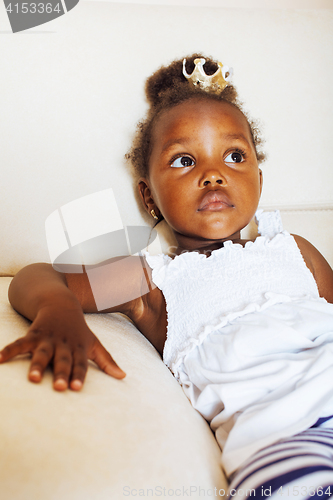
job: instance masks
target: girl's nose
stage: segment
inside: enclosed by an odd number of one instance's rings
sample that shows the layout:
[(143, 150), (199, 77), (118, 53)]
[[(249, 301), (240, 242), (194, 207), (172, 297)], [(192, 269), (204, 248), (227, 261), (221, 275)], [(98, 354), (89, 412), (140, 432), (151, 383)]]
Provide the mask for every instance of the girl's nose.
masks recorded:
[(228, 183), (223, 175), (218, 169), (213, 168), (207, 170), (201, 175), (200, 182), (200, 186), (214, 185), (216, 184), (221, 185), (225, 185)]

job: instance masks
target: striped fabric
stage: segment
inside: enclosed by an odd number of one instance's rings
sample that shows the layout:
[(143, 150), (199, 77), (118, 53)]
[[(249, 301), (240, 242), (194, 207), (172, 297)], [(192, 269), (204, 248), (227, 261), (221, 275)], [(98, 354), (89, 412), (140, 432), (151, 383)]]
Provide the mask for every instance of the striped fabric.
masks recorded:
[[(276, 500), (290, 497), (296, 500), (314, 499), (321, 500), (333, 497), (333, 429), (318, 426), (321, 424), (325, 426), (328, 422), (323, 423), (319, 421), (312, 428), (289, 438), (281, 440), (274, 444), (261, 450), (254, 455), (237, 471), (232, 475), (228, 495), (229, 499), (251, 498), (270, 498)], [(328, 424), (332, 424), (332, 419)]]

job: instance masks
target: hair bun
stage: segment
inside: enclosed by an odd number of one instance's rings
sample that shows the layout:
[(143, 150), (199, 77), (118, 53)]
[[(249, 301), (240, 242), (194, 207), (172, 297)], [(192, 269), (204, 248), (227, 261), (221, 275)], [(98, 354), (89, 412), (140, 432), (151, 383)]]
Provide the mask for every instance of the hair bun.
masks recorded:
[[(183, 59), (172, 62), (168, 67), (163, 66), (147, 79), (145, 88), (146, 96), (150, 105), (156, 107), (159, 103), (164, 93), (170, 89), (175, 88), (183, 87), (184, 85), (188, 86), (188, 82), (183, 73)], [(197, 58), (203, 58), (206, 60), (205, 67), (205, 72), (209, 75), (214, 73), (218, 68), (218, 63), (210, 57), (195, 53), (185, 58), (186, 60), (186, 69), (188, 73), (192, 73), (195, 67), (194, 60)]]

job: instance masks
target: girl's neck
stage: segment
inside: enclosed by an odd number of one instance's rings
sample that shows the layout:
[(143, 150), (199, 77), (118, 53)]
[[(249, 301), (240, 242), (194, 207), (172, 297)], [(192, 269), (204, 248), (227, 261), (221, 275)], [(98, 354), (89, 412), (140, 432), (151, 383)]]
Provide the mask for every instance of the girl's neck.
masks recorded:
[(182, 253), (187, 252), (196, 251), (203, 254), (210, 255), (211, 252), (220, 248), (224, 246), (225, 241), (230, 241), (244, 245), (247, 240), (242, 240), (240, 237), (240, 230), (239, 232), (229, 237), (218, 240), (214, 240), (198, 239), (178, 234), (175, 235), (178, 245), (173, 253), (175, 255), (179, 255)]

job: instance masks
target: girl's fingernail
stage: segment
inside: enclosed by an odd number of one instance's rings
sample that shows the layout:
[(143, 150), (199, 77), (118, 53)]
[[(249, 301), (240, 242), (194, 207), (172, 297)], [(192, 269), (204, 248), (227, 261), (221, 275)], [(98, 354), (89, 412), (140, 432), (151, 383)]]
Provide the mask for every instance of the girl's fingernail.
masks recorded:
[(66, 380), (62, 379), (63, 378), (58, 378), (54, 383), (54, 389), (57, 390), (62, 391), (67, 389), (67, 384)]
[(70, 385), (71, 387), (71, 389), (76, 390), (80, 390), (82, 388), (83, 384), (81, 380), (75, 379), (77, 380), (73, 380)]
[(30, 380), (35, 381), (40, 381), (41, 375), (39, 371), (37, 370), (32, 370), (29, 374), (29, 376)]
[(118, 367), (119, 371), (119, 375), (122, 379), (123, 378), (126, 376), (126, 372), (125, 372), (120, 368)]

